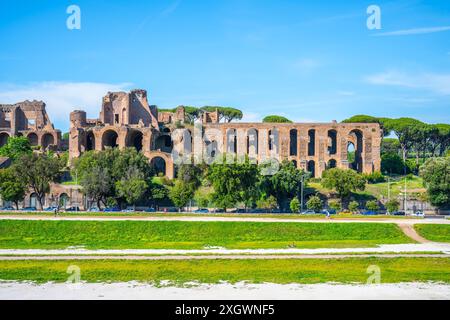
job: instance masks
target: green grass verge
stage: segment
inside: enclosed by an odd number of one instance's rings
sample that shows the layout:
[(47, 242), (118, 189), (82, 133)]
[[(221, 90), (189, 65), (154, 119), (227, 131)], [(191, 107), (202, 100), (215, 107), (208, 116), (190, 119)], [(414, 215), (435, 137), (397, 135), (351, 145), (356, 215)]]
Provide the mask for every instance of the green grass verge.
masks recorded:
[(367, 268), (372, 265), (378, 266), (381, 271), (381, 282), (386, 283), (435, 281), (450, 283), (450, 258), (342, 258), (344, 259), (279, 260), (275, 259), (261, 260), (180, 260), (132, 261), (122, 260), (44, 261), (0, 261), (0, 280), (33, 281), (38, 283), (53, 282), (64, 282), (68, 280), (67, 268), (73, 264), (80, 268), (82, 281), (93, 282), (121, 282), (132, 281), (149, 282), (157, 284), (164, 280), (168, 280), (177, 285), (182, 285), (190, 281), (197, 281), (203, 283), (217, 283), (221, 281), (228, 281), (232, 283), (243, 281), (254, 283), (270, 282), (283, 284), (288, 283), (322, 283), (327, 282), (350, 283), (365, 283), (368, 277)]
[(417, 224), (414, 226), (416, 231), (423, 237), (429, 240), (437, 242), (450, 242), (450, 225), (446, 224)]
[(39, 220), (0, 220), (0, 248), (17, 249), (30, 249), (34, 248), (53, 249), (66, 248), (70, 246), (84, 246), (89, 249), (139, 249), (152, 248), (159, 249), (163, 248), (182, 249), (202, 249), (206, 246), (218, 246), (232, 249), (253, 248), (285, 248), (290, 246), (301, 248), (336, 247), (369, 247), (382, 244), (409, 243), (413, 241), (404, 235), (397, 225), (384, 223), (294, 223), (272, 222), (197, 222), (175, 221), (64, 221)]

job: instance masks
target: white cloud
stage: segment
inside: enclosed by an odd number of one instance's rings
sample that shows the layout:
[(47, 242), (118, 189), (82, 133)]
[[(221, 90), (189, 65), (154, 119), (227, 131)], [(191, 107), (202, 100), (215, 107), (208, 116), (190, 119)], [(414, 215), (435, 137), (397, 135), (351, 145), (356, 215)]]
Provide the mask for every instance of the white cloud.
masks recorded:
[(434, 27), (416, 28), (386, 32), (374, 34), (374, 36), (396, 36), (411, 35), (424, 34), (448, 31), (450, 30), (450, 26), (443, 26), (439, 27)]
[(104, 83), (82, 82), (39, 82), (20, 86), (4, 84), (0, 84), (0, 103), (14, 103), (26, 100), (43, 100), (46, 104), (46, 109), (52, 122), (62, 122), (68, 125), (69, 113), (75, 109), (87, 111), (89, 117), (97, 117), (101, 107), (102, 97), (109, 91), (122, 91), (126, 90), (130, 87), (131, 83), (112, 84)]
[(369, 76), (366, 79), (370, 84), (381, 85), (396, 86), (415, 89), (420, 89), (429, 91), (443, 95), (450, 95), (450, 74), (422, 73), (424, 74), (410, 74), (394, 71), (389, 71)]

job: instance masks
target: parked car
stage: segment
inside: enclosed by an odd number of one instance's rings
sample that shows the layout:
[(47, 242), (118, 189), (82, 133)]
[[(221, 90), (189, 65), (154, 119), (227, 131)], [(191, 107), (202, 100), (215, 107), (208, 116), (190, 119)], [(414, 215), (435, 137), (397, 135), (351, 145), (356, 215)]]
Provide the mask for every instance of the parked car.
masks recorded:
[(97, 207), (96, 206), (94, 207), (89, 208), (89, 210), (87, 211), (92, 212), (100, 212), (101, 210)]
[(36, 207), (24, 207), (20, 210), (23, 211), (36, 211), (37, 210)]
[(194, 211), (192, 212), (197, 213), (209, 213), (209, 210), (205, 208), (200, 208)]
[(69, 212), (76, 212), (81, 211), (79, 207), (77, 206), (72, 206), (64, 209), (66, 210), (64, 211)]
[(121, 210), (121, 212), (128, 213), (135, 212), (134, 208), (130, 207), (126, 207), (128, 208)]
[(44, 209), (44, 211), (48, 212), (52, 212), (56, 210), (54, 209), (58, 210), (58, 207), (54, 206), (51, 206)]
[(250, 213), (268, 213), (268, 210), (264, 209), (257, 208), (255, 209), (250, 210), (249, 214)]
[(317, 213), (313, 210), (308, 210), (301, 212), (301, 214), (315, 214)]
[(147, 212), (156, 212), (155, 208), (148, 208), (144, 211)]
[(121, 211), (120, 208), (116, 207), (107, 207), (103, 209), (103, 212), (119, 212)]
[(393, 214), (391, 215), (398, 216), (404, 216), (407, 214), (403, 211), (397, 211), (390, 214)]
[(412, 216), (419, 217), (424, 217), (424, 215), (425, 217), (424, 212), (420, 211), (418, 211), (410, 215)]
[(378, 213), (374, 211), (365, 211), (361, 213), (363, 214), (361, 215), (367, 215), (369, 216), (374, 215), (378, 215)]
[(17, 210), (13, 207), (11, 206), (4, 206), (6, 207), (2, 207), (0, 210), (5, 211), (10, 211)]
[(336, 214), (336, 210), (332, 209), (324, 209), (326, 210), (322, 210), (321, 213), (327, 215)]

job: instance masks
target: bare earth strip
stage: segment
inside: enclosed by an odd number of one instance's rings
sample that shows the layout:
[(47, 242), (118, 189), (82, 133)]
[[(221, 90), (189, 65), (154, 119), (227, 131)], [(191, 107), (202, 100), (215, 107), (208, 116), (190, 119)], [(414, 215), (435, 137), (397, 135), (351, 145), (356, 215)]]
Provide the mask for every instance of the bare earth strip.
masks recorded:
[(275, 300), (279, 299), (292, 300), (314, 300), (318, 299), (345, 300), (386, 299), (391, 300), (450, 299), (450, 285), (435, 283), (418, 283), (378, 284), (362, 285), (320, 284), (305, 285), (295, 284), (275, 284), (271, 283), (257, 284), (248, 284), (244, 282), (233, 284), (226, 283), (218, 284), (193, 284), (188, 287), (176, 287), (172, 286), (158, 287), (152, 285), (135, 282), (113, 283), (80, 283), (76, 284), (48, 283), (42, 285), (20, 282), (0, 282), (0, 300), (13, 300), (22, 299), (29, 300), (38, 299), (59, 300), (64, 299), (75, 300), (92, 299), (99, 300), (106, 299), (121, 300), (125, 299), (146, 300), (184, 300), (188, 297), (194, 300), (252, 300), (256, 299), (263, 300)]
[(446, 254), (372, 254), (350, 255), (352, 254), (335, 255), (329, 254), (331, 255), (197, 255), (193, 256), (187, 255), (171, 255), (149, 256), (134, 256), (126, 255), (116, 256), (112, 255), (108, 256), (103, 255), (67, 256), (0, 256), (0, 261), (37, 260), (206, 260), (229, 259), (237, 260), (254, 259), (332, 259), (355, 258), (399, 258), (403, 257), (412, 258), (450, 258), (450, 255)]

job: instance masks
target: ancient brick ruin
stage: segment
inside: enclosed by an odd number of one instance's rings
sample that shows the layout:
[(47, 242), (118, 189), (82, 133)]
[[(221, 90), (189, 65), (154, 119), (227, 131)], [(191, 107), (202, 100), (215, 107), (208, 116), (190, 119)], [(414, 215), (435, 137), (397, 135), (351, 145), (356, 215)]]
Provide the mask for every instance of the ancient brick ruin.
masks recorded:
[(45, 108), (45, 103), (41, 101), (25, 101), (13, 104), (0, 104), (0, 146), (5, 145), (10, 137), (15, 136), (23, 136), (28, 138), (32, 146), (39, 147), (43, 150), (51, 149), (56, 150), (60, 147), (61, 139), (61, 132), (55, 129), (49, 118)]

